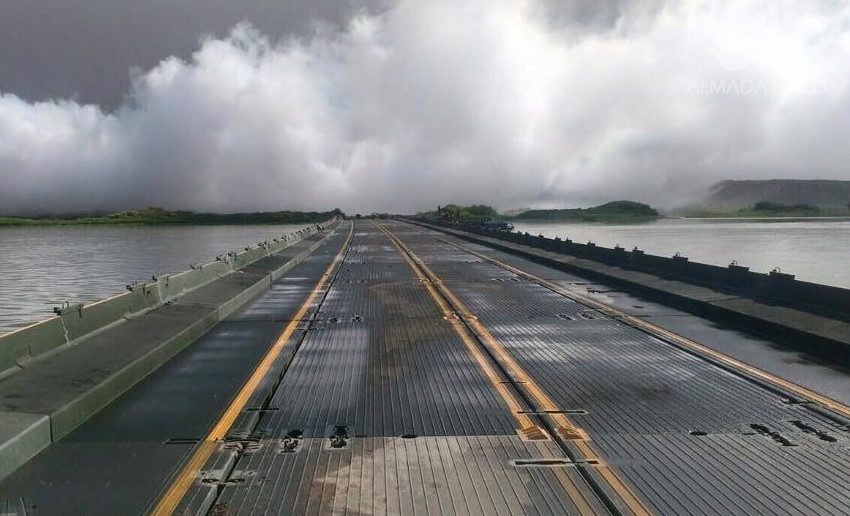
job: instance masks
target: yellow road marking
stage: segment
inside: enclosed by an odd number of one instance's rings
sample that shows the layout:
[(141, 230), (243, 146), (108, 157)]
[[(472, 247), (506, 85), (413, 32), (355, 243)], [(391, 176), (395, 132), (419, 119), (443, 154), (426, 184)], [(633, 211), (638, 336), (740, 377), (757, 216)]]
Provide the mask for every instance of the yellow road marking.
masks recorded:
[[(455, 311), (493, 353), (497, 355), (517, 382), (523, 382), (523, 386), (530, 392), (539, 406), (538, 410), (557, 410), (556, 405), (531, 378), (485, 327), (477, 319), (434, 272), (429, 268), (399, 239), (383, 226), (377, 225), (394, 244), (419, 279), (425, 286), (435, 303), (487, 375), (493, 385), (502, 396), (514, 416), (521, 424), (520, 434), (535, 429), (543, 432), (526, 414), (520, 413), (521, 405), (507, 387), (461, 322), (454, 317)], [(596, 468), (630, 510), (636, 515), (649, 515), (650, 513), (636, 496), (602, 460), (589, 443), (583, 440), (576, 443), (584, 458), (596, 462)], [(563, 470), (556, 474), (570, 498), (584, 514), (596, 513), (574, 482)], [(560, 434), (566, 439), (586, 439), (586, 433), (577, 427), (563, 414), (545, 414), (553, 419)], [(435, 285), (455, 310), (445, 303), (435, 289)], [(522, 426), (527, 422), (532, 428)]]
[(441, 238), (439, 240), (530, 280), (568, 298), (597, 310), (606, 315), (620, 319), (651, 334), (689, 349), (701, 355), (707, 356), (732, 368), (737, 369), (775, 386), (798, 395), (823, 407), (846, 417), (850, 417), (850, 408), (843, 403), (739, 360), (650, 322), (592, 298), (563, 287), (555, 283), (478, 252), (464, 245)]
[(222, 440), (262, 380), (286, 345), (322, 288), (331, 277), (333, 271), (341, 261), (352, 238), (354, 224), (352, 223), (346, 240), (313, 289), (259, 364), (205, 438), (198, 444), (189, 460), (175, 477), (167, 491), (161, 497), (151, 512), (152, 515), (172, 515), (183, 497), (196, 479), (199, 472), (218, 445), (218, 441)]
[(501, 396), (519, 425), (518, 432), (527, 436), (546, 432), (536, 425), (524, 409), (521, 403), (513, 394), (502, 376), (498, 373), (464, 326), (462, 322), (457, 319), (454, 312), (437, 292), (431, 280), (423, 273), (418, 264), (411, 259), (405, 251), (400, 241), (380, 224), (376, 223), (379, 229), (384, 232), (400, 253), (423, 285), (444, 318), (456, 333), (495, 389)]

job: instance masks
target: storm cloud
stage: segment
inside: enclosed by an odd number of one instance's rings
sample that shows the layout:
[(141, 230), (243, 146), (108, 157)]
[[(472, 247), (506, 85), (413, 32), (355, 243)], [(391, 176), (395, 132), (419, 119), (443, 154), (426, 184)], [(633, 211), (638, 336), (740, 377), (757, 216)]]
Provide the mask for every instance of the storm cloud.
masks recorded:
[(114, 110), (70, 100), (29, 101), (10, 93), (0, 95), (0, 213), (37, 213), (123, 209), (146, 206), (223, 211), (342, 208), (347, 211), (411, 212), (445, 202), (486, 202), (498, 206), (573, 205), (627, 197), (669, 207), (688, 200), (719, 179), (774, 177), (849, 179), (850, 80), (850, 7), (836, 2), (747, 1), (739, 2), (564, 2), (503, 0), (427, 1), (400, 0), (379, 13), (359, 12), (340, 24), (316, 25), (312, 33), (273, 39), (248, 23), (237, 24), (226, 37), (203, 39), (190, 58), (168, 57), (151, 69), (135, 71), (123, 105)]

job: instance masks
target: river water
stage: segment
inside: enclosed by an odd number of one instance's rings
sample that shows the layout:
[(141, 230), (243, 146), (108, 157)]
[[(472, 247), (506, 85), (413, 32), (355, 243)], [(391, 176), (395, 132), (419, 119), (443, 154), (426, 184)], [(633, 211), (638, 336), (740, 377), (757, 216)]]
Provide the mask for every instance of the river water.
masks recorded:
[(301, 224), (288, 225), (178, 226), (89, 226), (0, 228), (0, 335), (16, 328), (51, 316), (53, 307), (65, 301), (76, 302), (98, 300), (123, 291), (126, 284), (139, 280), (148, 280), (153, 274), (172, 273), (188, 269), (190, 264), (209, 262), (217, 255), (254, 245), (260, 241), (290, 233), (305, 226)]
[(648, 253), (664, 256), (671, 256), (678, 252), (692, 261), (724, 266), (734, 261), (757, 272), (767, 272), (777, 267), (783, 272), (793, 274), (801, 280), (850, 288), (850, 220), (797, 221), (791, 222), (718, 219), (662, 219), (650, 223), (626, 225), (579, 223), (532, 223), (516, 224), (516, 230), (536, 235), (567, 238), (580, 243), (591, 241), (601, 246), (612, 247), (617, 244), (629, 250), (636, 246)]
[[(214, 256), (296, 230), (304, 225), (259, 225), (252, 226), (91, 226), (0, 228), (0, 334), (52, 315), (52, 308), (64, 301), (76, 302), (100, 299), (122, 291), (128, 282), (149, 279), (151, 275), (186, 270), (190, 264), (210, 261)], [(629, 249), (636, 246), (649, 253), (670, 256), (678, 252), (694, 261), (726, 266), (733, 260), (756, 271), (765, 272), (777, 267), (804, 280), (850, 288), (850, 221), (784, 222), (681, 219), (663, 219), (651, 223), (628, 225), (577, 223), (517, 224), (517, 230), (553, 237), (558, 236), (583, 243), (590, 241), (609, 247), (618, 244)]]

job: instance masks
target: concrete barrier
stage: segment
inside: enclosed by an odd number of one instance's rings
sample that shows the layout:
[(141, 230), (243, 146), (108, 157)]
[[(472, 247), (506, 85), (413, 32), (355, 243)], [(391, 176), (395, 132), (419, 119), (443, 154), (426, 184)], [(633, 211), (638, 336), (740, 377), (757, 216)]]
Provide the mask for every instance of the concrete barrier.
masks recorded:
[(519, 233), (512, 233), (489, 230), (473, 224), (447, 224), (436, 221), (420, 219), (416, 221), (555, 252), (586, 259), (631, 270), (653, 274), (663, 278), (681, 281), (768, 303), (791, 308), (850, 322), (850, 289), (799, 281), (793, 275), (774, 271), (767, 273), (754, 272), (733, 262), (726, 267), (693, 262), (682, 256), (665, 257), (648, 254), (638, 249), (627, 251), (621, 248), (607, 248), (590, 243), (584, 244)]
[(128, 292), (88, 304), (77, 304), (56, 308), (56, 316), (20, 329), (0, 337), (0, 379), (16, 372), (34, 359), (77, 343), (104, 329), (129, 317), (143, 313), (266, 257), (275, 254), (294, 243), (323, 229), (334, 221), (327, 221), (321, 224), (314, 224), (290, 234), (266, 241), (237, 253), (233, 253), (209, 263), (199, 265), (179, 273), (161, 275), (148, 282), (127, 286)]
[[(335, 226), (339, 220), (333, 219), (272, 240), (177, 274), (159, 276), (150, 282), (128, 286), (128, 292), (86, 305), (67, 306), (56, 310), (57, 316), (0, 337), (0, 366), (4, 369), (0, 387), (0, 480), (44, 448), (68, 433), (268, 287), (325, 242), (331, 232), (313, 242), (301, 244), (297, 254), (281, 258), (274, 255), (307, 238)], [(188, 298), (203, 299), (207, 293), (218, 294), (205, 306), (181, 303)], [(234, 289), (233, 274), (252, 265), (252, 274), (239, 274), (238, 288)], [(258, 269), (258, 261), (268, 258)]]
[(845, 307), (850, 306), (850, 290), (798, 281), (793, 276), (776, 272), (765, 274), (754, 273), (734, 263), (727, 268), (691, 262), (683, 257), (660, 257), (646, 254), (638, 250), (627, 252), (627, 263), (623, 265), (623, 252), (591, 245), (569, 243), (553, 244), (554, 240), (524, 234), (486, 231), (473, 226), (439, 224), (419, 219), (402, 219), (503, 251), (668, 305), (749, 333), (763, 336), (834, 363), (850, 367), (850, 322)]

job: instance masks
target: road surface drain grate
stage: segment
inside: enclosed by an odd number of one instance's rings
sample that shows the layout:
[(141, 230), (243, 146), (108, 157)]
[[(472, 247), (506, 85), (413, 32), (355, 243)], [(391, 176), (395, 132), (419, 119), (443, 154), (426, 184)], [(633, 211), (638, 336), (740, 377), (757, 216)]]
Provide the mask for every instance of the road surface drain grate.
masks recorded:
[(783, 446), (792, 447), (796, 445), (778, 432), (772, 431), (767, 427), (763, 425), (755, 424), (751, 424), (750, 427), (757, 432), (755, 433), (769, 437), (775, 441)]
[(215, 485), (239, 485), (244, 484), (252, 477), (256, 475), (256, 471), (250, 471), (234, 470), (226, 480), (221, 480), (214, 477), (209, 477), (201, 479), (201, 483)]
[(708, 434), (707, 432), (699, 430), (691, 430), (689, 433), (690, 435), (695, 436), (707, 436)]
[(164, 441), (163, 444), (168, 445), (177, 445), (192, 444), (196, 444), (201, 440), (198, 438), (169, 438)]
[(823, 431), (817, 429), (806, 424), (798, 420), (794, 420), (789, 422), (801, 430), (805, 433), (816, 436), (821, 440), (828, 442), (835, 442), (838, 440), (836, 438)]
[(400, 437), (403, 439), (413, 439), (418, 437), (418, 435), (416, 434), (409, 433), (407, 434), (402, 434)]
[(510, 461), (510, 464), (515, 467), (519, 467), (523, 468), (528, 467), (558, 468), (558, 467), (582, 465), (594, 465), (598, 464), (598, 460), (584, 460), (574, 461), (567, 459), (553, 458), (551, 459), (518, 459)]

